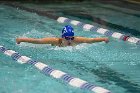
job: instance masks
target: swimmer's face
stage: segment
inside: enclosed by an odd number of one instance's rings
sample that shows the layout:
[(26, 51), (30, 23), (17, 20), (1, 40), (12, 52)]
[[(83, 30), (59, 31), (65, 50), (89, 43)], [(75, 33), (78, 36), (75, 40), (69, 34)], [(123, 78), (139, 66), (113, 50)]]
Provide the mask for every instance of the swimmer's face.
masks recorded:
[(74, 37), (72, 36), (68, 36), (64, 37), (66, 40), (74, 40)]

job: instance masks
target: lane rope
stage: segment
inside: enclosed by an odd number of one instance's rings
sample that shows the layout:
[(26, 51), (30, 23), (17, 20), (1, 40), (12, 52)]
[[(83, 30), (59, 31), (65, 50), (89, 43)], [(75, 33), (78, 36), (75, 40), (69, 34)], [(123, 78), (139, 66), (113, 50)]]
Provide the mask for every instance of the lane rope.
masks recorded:
[(111, 36), (115, 38), (120, 39), (124, 41), (126, 41), (137, 44), (138, 45), (140, 45), (140, 39), (135, 37), (133, 37), (123, 34), (117, 32), (113, 32), (107, 29), (101, 28), (99, 28), (93, 25), (87, 24), (84, 23), (76, 20), (72, 20), (68, 18), (64, 17), (60, 17), (56, 20), (60, 23), (66, 23), (71, 24), (75, 26), (77, 26), (84, 29), (86, 31), (91, 31), (99, 33), (107, 36)]
[(59, 70), (54, 69), (51, 67), (41, 62), (36, 61), (26, 56), (23, 56), (19, 53), (15, 51), (4, 48), (6, 47), (0, 46), (0, 52), (6, 55), (11, 57), (14, 60), (21, 64), (25, 64), (26, 63), (34, 66), (42, 72), (43, 74), (52, 76), (54, 78), (59, 79), (65, 82), (74, 87), (81, 88), (79, 89), (84, 89), (92, 91), (96, 93), (111, 93), (110, 91), (102, 87), (97, 86), (93, 84), (89, 83), (88, 82), (83, 80), (79, 78), (76, 78), (67, 73), (64, 72)]
[(117, 32), (110, 31), (110, 30), (98, 27), (95, 26), (90, 24), (86, 24), (82, 22), (76, 20), (72, 20), (68, 18), (64, 17), (60, 17), (46, 12), (47, 11), (42, 11), (35, 9), (28, 8), (23, 6), (18, 3), (10, 3), (6, 2), (3, 4), (10, 6), (23, 10), (25, 10), (29, 12), (33, 12), (39, 14), (37, 15), (45, 16), (52, 19), (57, 20), (57, 22), (62, 23), (68, 23), (79, 27), (84, 29), (86, 31), (93, 31), (107, 36), (111, 36), (115, 38), (120, 39), (124, 41), (128, 41), (129, 42), (137, 44), (135, 45), (140, 45), (140, 38), (138, 38), (127, 35)]

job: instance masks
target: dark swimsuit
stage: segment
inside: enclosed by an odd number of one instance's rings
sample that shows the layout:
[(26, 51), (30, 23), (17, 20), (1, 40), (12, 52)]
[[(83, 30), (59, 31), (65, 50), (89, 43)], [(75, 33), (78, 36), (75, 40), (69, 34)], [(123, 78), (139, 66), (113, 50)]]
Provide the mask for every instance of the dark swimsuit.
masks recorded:
[[(63, 46), (62, 39), (63, 38), (59, 38), (59, 39), (58, 43), (59, 41), (58, 46), (61, 47)], [(72, 45), (70, 44), (72, 43), (68, 43), (68, 46)], [(55, 46), (55, 44), (50, 44), (53, 46)]]

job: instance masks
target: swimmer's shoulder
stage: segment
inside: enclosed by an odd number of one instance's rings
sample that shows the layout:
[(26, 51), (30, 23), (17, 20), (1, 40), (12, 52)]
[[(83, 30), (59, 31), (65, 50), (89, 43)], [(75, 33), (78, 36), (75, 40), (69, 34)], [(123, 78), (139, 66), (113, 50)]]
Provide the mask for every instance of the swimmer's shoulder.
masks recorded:
[(62, 46), (62, 38), (55, 38), (57, 42), (50, 44), (53, 46)]

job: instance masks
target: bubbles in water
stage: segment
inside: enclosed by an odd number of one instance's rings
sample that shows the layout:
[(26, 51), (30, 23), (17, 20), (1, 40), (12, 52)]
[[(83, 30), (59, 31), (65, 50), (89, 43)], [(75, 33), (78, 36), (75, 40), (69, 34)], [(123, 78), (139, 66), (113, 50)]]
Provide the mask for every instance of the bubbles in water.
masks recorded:
[(75, 46), (70, 46), (62, 47), (58, 47), (58, 46), (50, 48), (49, 50), (54, 50), (58, 51), (61, 50), (68, 51), (72, 52), (76, 50), (81, 50), (86, 49), (92, 46), (92, 44), (82, 43), (84, 44), (80, 44)]
[(46, 49), (51, 47), (51, 45), (49, 44), (38, 44), (26, 43), (20, 43), (19, 46), (22, 47), (28, 47), (32, 48), (30, 47), (35, 48), (45, 48)]
[(27, 37), (40, 38), (50, 37), (54, 37), (54, 35), (48, 32), (40, 32), (34, 28), (32, 30), (27, 32), (28, 33), (24, 33), (21, 37)]
[[(19, 37), (35, 38), (42, 38), (49, 37), (53, 37), (55, 36), (50, 33), (46, 32), (39, 32), (38, 30), (34, 29), (32, 29), (32, 30), (25, 33), (21, 36), (18, 36)], [(47, 48), (51, 46), (50, 44), (39, 44), (25, 43), (23, 42), (18, 45), (21, 47), (27, 47), (40, 48), (46, 48), (47, 46)], [(14, 40), (15, 42), (15, 37)], [(17, 36), (16, 36), (16, 37), (17, 37)]]
[[(68, 46), (64, 47), (52, 46), (49, 44), (39, 44), (25, 43), (23, 42), (18, 46), (23, 47), (27, 47), (40, 48), (44, 48), (48, 50), (53, 50), (60, 51), (58, 50), (70, 51), (71, 52), (76, 50), (80, 50), (87, 49), (92, 46), (94, 45), (95, 46), (100, 45), (100, 43), (96, 44), (97, 43), (92, 44), (89, 44), (85, 43), (74, 46)], [(40, 32), (34, 28), (32, 30), (27, 32), (20, 36), (19, 37), (35, 38), (39, 38), (52, 37), (56, 37), (54, 35), (48, 32)], [(99, 37), (99, 35), (92, 35), (92, 37)], [(15, 41), (15, 38), (14, 39)]]

